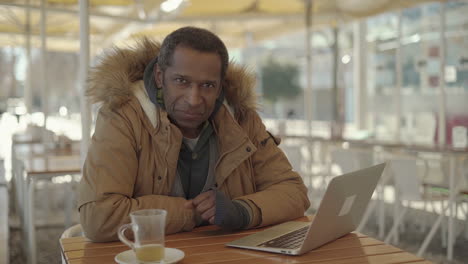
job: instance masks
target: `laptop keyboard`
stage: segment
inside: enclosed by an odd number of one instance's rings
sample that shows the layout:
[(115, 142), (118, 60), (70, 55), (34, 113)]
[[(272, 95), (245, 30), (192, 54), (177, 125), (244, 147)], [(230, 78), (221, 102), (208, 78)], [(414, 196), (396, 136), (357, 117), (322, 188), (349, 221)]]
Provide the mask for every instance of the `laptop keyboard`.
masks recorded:
[(299, 229), (281, 236), (268, 241), (257, 246), (264, 247), (285, 248), (289, 249), (293, 249), (297, 248), (301, 245), (305, 238), (305, 236), (309, 227), (310, 226), (306, 226), (304, 227)]

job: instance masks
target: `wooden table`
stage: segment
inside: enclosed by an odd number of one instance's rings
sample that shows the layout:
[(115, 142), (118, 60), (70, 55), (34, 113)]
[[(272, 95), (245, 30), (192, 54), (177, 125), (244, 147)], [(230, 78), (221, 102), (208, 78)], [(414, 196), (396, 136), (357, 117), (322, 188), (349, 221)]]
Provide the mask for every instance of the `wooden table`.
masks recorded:
[[(213, 226), (199, 227), (191, 232), (180, 233), (166, 236), (166, 247), (177, 248), (185, 252), (185, 257), (179, 264), (196, 263), (221, 263), (225, 264), (234, 263), (250, 264), (283, 263), (326, 263), (330, 264), (361, 263), (373, 263), (377, 264), (394, 263), (410, 263), (421, 264), (430, 262), (405, 251), (362, 234), (356, 233), (351, 233), (339, 239), (301, 256), (289, 256), (272, 253), (227, 247), (223, 244), (263, 229), (256, 229), (232, 233), (224, 232)], [(62, 238), (60, 242), (62, 253), (68, 264), (90, 264), (97, 263), (101, 264), (114, 263), (114, 257), (119, 253), (129, 249), (122, 242), (94, 243), (83, 237)]]

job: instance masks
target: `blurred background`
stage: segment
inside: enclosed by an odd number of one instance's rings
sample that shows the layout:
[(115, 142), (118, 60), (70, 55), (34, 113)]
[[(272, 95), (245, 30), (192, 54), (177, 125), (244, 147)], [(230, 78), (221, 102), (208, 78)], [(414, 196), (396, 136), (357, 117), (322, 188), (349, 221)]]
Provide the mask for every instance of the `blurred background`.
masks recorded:
[[(75, 205), (75, 190), (98, 108), (86, 102), (84, 93), (87, 68), (97, 63), (100, 55), (113, 47), (131, 46), (142, 36), (162, 41), (167, 34), (180, 27), (189, 25), (205, 28), (219, 35), (228, 47), (231, 60), (246, 67), (257, 76), (256, 88), (261, 105), (260, 114), (269, 130), (283, 139), (282, 148), (308, 185), (314, 212), (329, 179), (335, 175), (384, 161), (391, 161), (366, 218), (360, 227), (361, 231), (438, 263), (468, 263), (467, 191), (468, 61), (468, 0), (427, 1), (421, 0), (163, 0), (0, 0), (0, 263), (57, 263), (61, 261), (58, 239), (66, 228), (78, 223)], [(409, 209), (405, 221), (400, 213), (404, 208)], [(430, 220), (422, 226), (421, 215)], [(400, 186), (415, 186), (411, 191)], [(408, 198), (407, 193), (422, 195)]]

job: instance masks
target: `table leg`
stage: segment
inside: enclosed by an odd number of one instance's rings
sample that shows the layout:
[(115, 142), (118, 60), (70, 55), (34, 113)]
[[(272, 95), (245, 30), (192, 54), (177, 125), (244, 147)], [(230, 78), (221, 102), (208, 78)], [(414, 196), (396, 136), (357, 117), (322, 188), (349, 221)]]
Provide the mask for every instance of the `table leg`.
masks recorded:
[(67, 197), (65, 199), (65, 205), (64, 216), (65, 228), (67, 228), (71, 227), (72, 223), (73, 205), (74, 197), (74, 193), (72, 189), (73, 180), (73, 176), (71, 180), (70, 181), (70, 182), (65, 183), (66, 193)]
[(26, 218), (25, 225), (27, 234), (28, 252), (28, 259), (29, 264), (35, 264), (37, 263), (36, 241), (36, 237), (34, 221), (34, 217), (35, 213), (34, 208), (34, 193), (35, 183), (33, 179), (29, 178), (29, 182), (26, 178), (27, 188), (27, 196), (25, 200), (27, 204), (25, 212)]
[(25, 183), (25, 178), (24, 180), (25, 174), (24, 163), (21, 161), (15, 161), (12, 166), (12, 168), (14, 172), (15, 181), (16, 203), (16, 207), (17, 205), (16, 211), (19, 215), (20, 220), (24, 225), (25, 217), (24, 213), (25, 203), (24, 199), (25, 195), (25, 188), (26, 190)]
[(448, 235), (447, 258), (449, 261), (453, 260), (453, 252), (454, 232), (454, 217), (456, 217), (453, 206), (454, 206), (455, 202), (455, 197), (456, 193), (455, 186), (455, 175), (456, 159), (455, 155), (451, 155), (449, 161), (450, 165), (449, 180), (449, 207), (448, 230)]
[(15, 152), (15, 144), (16, 143), (12, 142), (11, 147), (11, 155), (10, 160), (11, 160), (10, 164), (11, 164), (12, 179), (14, 188), (14, 212), (19, 216), (21, 221), (21, 215), (23, 211), (23, 210), (21, 206), (21, 202), (23, 198), (23, 194), (20, 190), (21, 187), (22, 189), (22, 178), (21, 180), (22, 174), (19, 172), (23, 172), (21, 171), (19, 166), (21, 162), (17, 162)]
[(394, 245), (395, 245), (399, 244), (400, 240), (401, 222), (402, 220), (403, 222), (403, 218), (406, 213), (407, 207), (404, 207), (401, 200), (395, 196), (396, 197), (395, 201), (394, 214), (394, 223), (396, 223), (396, 230), (393, 236), (393, 241)]
[[(26, 174), (24, 165), (23, 161), (16, 160), (14, 167), (15, 170), (16, 192), (17, 203), (16, 204), (20, 222), (20, 226), (22, 227), (22, 237), (27, 239), (28, 232), (27, 223), (28, 213), (27, 206), (28, 206), (26, 198), (27, 198), (27, 192), (24, 190), (27, 190), (27, 182), (25, 178)], [(23, 244), (23, 248), (24, 252), (28, 252), (28, 248), (29, 242), (25, 241)]]

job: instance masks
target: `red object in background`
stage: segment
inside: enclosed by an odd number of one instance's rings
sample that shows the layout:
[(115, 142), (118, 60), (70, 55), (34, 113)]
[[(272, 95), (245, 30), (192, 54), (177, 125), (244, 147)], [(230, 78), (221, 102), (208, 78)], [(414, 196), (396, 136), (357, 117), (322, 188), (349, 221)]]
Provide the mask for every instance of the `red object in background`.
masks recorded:
[(429, 85), (432, 87), (438, 87), (439, 85), (439, 76), (429, 76)]
[(431, 57), (439, 57), (439, 47), (437, 46), (431, 46), (430, 48), (429, 46), (428, 52), (428, 56)]
[[(468, 114), (458, 114), (454, 115), (450, 115), (446, 116), (446, 145), (451, 146), (452, 144), (452, 131), (453, 127), (459, 126), (463, 126), (468, 128)], [(438, 119), (437, 121), (435, 137), (435, 142), (438, 143)]]

